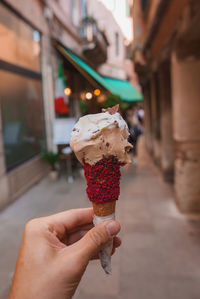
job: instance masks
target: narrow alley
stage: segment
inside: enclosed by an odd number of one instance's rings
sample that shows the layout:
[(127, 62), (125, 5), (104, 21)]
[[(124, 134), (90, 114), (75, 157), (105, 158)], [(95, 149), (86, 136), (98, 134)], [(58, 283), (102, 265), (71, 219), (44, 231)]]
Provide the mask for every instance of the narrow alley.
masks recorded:
[[(200, 292), (199, 278), (200, 274), (200, 261), (199, 257), (200, 243), (200, 220), (191, 215), (187, 217), (180, 214), (175, 205), (173, 195), (173, 190), (171, 185), (164, 183), (160, 173), (146, 152), (143, 139), (140, 139), (138, 166), (122, 170), (121, 197), (117, 205), (117, 217), (121, 224), (122, 228), (120, 235), (122, 239), (122, 246), (118, 250), (112, 260), (113, 273), (111, 277), (106, 276), (96, 260), (91, 262), (74, 297), (76, 299), (134, 299), (198, 299)], [(77, 175), (74, 184), (69, 184), (63, 176), (55, 183), (46, 178), (32, 188), (18, 200), (12, 204), (0, 214), (0, 266), (1, 270), (0, 279), (0, 298), (3, 299), (7, 296), (13, 273), (22, 233), (25, 223), (32, 218), (51, 214), (68, 209), (90, 206), (89, 202), (84, 194), (85, 184), (84, 179)]]

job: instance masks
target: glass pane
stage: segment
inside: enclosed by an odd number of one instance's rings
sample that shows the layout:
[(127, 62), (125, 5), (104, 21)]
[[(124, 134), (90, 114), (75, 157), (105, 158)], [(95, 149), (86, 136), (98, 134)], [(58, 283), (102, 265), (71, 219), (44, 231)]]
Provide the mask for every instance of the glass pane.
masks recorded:
[(40, 33), (32, 28), (18, 17), (16, 16), (10, 11), (1, 4), (0, 5), (0, 59), (26, 68), (31, 69), (35, 71), (40, 72)]
[(1, 110), (3, 125), (3, 130), (4, 146), (6, 158), (7, 170), (22, 162), (41, 151), (41, 148), (44, 144), (44, 126), (41, 81), (28, 78), (23, 76), (0, 70), (0, 96)]

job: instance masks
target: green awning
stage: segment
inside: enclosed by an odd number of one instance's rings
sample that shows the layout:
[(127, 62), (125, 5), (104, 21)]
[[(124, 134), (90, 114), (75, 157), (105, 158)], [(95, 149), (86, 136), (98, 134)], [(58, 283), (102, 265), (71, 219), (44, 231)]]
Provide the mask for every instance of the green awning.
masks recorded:
[(101, 75), (99, 74), (91, 67), (85, 62), (69, 50), (64, 49), (67, 55), (85, 71), (93, 78), (104, 87), (107, 89), (108, 89), (108, 85), (107, 84)]
[(98, 73), (90, 66), (85, 62), (69, 50), (59, 45), (57, 45), (58, 50), (66, 56), (69, 60), (79, 71), (83, 70), (85, 72), (91, 77), (98, 83), (111, 93), (120, 97), (122, 101), (130, 102), (134, 102), (141, 101), (142, 99), (142, 94), (137, 91), (130, 83), (129, 81), (105, 77), (102, 76)]
[(136, 90), (129, 81), (125, 80), (121, 80), (107, 77), (103, 77), (105, 81), (108, 85), (109, 86), (109, 90), (114, 94), (118, 95), (124, 101), (129, 102), (142, 101), (143, 98), (141, 93)]

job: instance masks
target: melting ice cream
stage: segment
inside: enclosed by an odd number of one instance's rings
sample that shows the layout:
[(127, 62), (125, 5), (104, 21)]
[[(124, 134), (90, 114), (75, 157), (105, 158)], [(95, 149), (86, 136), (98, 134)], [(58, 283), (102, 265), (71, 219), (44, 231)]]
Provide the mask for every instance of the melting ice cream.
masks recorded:
[(83, 163), (83, 161), (91, 165), (95, 164), (98, 161), (104, 156), (106, 157), (110, 155), (116, 156), (119, 161), (125, 163), (129, 163), (130, 159), (128, 155), (128, 152), (132, 146), (128, 143), (127, 139), (129, 135), (128, 128), (126, 123), (119, 113), (110, 114), (109, 112), (102, 112), (104, 113), (91, 114), (81, 117), (74, 127), (71, 134), (71, 139), (70, 144), (80, 162)]

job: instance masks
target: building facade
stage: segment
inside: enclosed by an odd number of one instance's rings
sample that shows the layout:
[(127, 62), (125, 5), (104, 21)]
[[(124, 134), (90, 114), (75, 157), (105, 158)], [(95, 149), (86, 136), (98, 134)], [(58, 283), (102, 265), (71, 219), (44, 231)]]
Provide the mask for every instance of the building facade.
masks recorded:
[[(29, 1), (21, 0), (2, 0), (0, 6), (0, 134), (0, 209), (17, 198), (46, 174), (50, 169), (39, 159), (42, 149), (56, 150), (53, 140), (53, 124), (56, 118), (63, 117), (77, 117), (84, 112), (80, 110), (80, 102), (82, 91), (88, 91), (92, 92), (99, 87), (96, 81), (91, 78), (78, 67), (70, 57), (69, 53), (73, 53), (76, 59), (80, 58), (97, 71), (105, 76), (113, 77), (126, 80), (133, 69), (127, 68), (126, 49), (123, 33), (111, 14), (99, 0), (92, 1), (86, 0), (33, 0)], [(63, 92), (66, 102), (60, 102), (61, 98), (58, 92), (58, 77), (65, 81), (63, 86), (68, 88), (69, 93), (66, 98)], [(95, 111), (95, 96), (94, 101), (88, 102), (88, 107), (93, 106), (91, 111)], [(65, 53), (65, 49), (72, 52)], [(55, 103), (58, 97), (57, 108)]]
[(53, 122), (55, 118), (54, 102), (55, 96), (55, 86), (59, 63), (63, 61), (63, 58), (54, 47), (52, 41), (55, 38), (63, 44), (69, 47), (78, 54), (82, 54), (80, 45), (79, 30), (80, 21), (82, 17), (82, 1), (40, 1), (36, 0), (28, 1), (19, 1), (7, 0), (0, 3), (0, 111), (0, 209), (17, 198), (31, 186), (40, 180), (48, 171), (47, 165), (42, 162), (40, 158), (41, 151), (45, 148), (49, 150), (55, 149), (53, 142)]
[(124, 80), (128, 80), (139, 90), (139, 86), (136, 74), (134, 72), (134, 66), (132, 61), (131, 52), (132, 43), (133, 39), (132, 20), (132, 16), (133, 0), (127, 0), (123, 1), (117, 0), (110, 1), (100, 0), (97, 1), (87, 0), (87, 8), (88, 14), (94, 16), (95, 20), (96, 19), (101, 30), (105, 32), (109, 43), (107, 50), (107, 57), (106, 61), (99, 66), (98, 70), (103, 76), (112, 77)]
[(173, 1), (159, 0), (146, 1), (142, 0), (135, 0), (133, 13), (134, 27), (134, 59), (135, 67), (141, 85), (143, 90), (145, 111), (145, 122), (146, 144), (156, 163), (161, 169), (165, 180), (169, 181), (174, 183), (177, 204), (181, 211), (185, 213), (200, 212), (200, 104), (199, 100), (200, 96), (199, 78), (200, 70), (200, 58), (199, 54), (200, 36), (199, 18), (200, 16), (200, 5), (199, 1), (193, 0)]
[[(125, 37), (121, 29), (114, 18), (110, 10), (107, 9), (101, 1), (94, 1), (88, 0), (87, 3), (88, 10), (88, 14), (94, 16), (98, 23), (101, 30), (105, 32), (109, 43), (107, 52), (107, 59), (104, 63), (99, 66), (99, 71), (102, 75), (110, 77), (114, 77), (119, 79), (126, 80), (127, 76), (126, 71), (124, 65), (126, 57)], [(109, 28), (109, 30), (106, 29)]]

